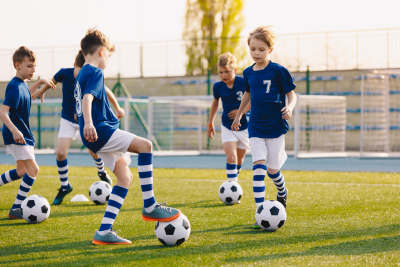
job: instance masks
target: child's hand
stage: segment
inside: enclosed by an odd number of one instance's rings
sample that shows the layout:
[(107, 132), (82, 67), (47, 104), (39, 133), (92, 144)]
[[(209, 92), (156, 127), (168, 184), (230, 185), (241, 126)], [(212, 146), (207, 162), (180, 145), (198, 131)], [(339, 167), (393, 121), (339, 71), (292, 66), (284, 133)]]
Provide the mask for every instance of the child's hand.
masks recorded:
[(98, 138), (96, 130), (93, 124), (91, 123), (85, 123), (83, 131), (84, 137), (84, 138), (90, 142), (94, 142), (97, 141)]
[(51, 80), (43, 79), (40, 80), (42, 84), (44, 84), (48, 86), (54, 90), (55, 90), (56, 86), (54, 84)]
[(116, 115), (118, 119), (120, 119), (124, 117), (125, 116), (125, 112), (123, 108), (118, 108), (116, 111)]
[(16, 131), (12, 133), (14, 141), (19, 144), (26, 144), (25, 140), (22, 133), (18, 130), (16, 130)]
[(285, 107), (281, 110), (282, 114), (282, 118), (288, 120), (292, 117), (292, 109), (289, 107)]
[(42, 104), (44, 100), (44, 96), (45, 94), (42, 89), (39, 89), (37, 90), (33, 93), (32, 98), (34, 101), (36, 98), (40, 98), (41, 100), (41, 102)]
[(207, 133), (209, 137), (209, 138), (213, 139), (213, 138), (215, 134), (215, 130), (214, 125), (208, 125), (208, 128)]
[(235, 118), (233, 123), (232, 124), (231, 129), (234, 131), (238, 131), (241, 126), (240, 121), (240, 116), (239, 118)]
[(231, 119), (235, 119), (235, 118), (237, 114), (238, 109), (234, 109), (236, 110), (232, 110), (232, 111), (228, 113), (228, 117)]

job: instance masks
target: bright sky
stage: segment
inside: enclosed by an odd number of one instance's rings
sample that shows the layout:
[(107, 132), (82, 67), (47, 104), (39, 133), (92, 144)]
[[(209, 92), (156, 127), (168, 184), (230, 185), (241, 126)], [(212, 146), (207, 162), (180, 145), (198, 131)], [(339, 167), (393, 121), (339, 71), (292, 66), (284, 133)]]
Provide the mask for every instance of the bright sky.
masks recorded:
[[(186, 0), (48, 0), (0, 0), (0, 49), (6, 48), (15, 49), (22, 45), (32, 48), (42, 47), (72, 45), (78, 44), (88, 28), (97, 25), (114, 43), (163, 40), (180, 40), (184, 24), (184, 20)], [(246, 0), (245, 7), (246, 28), (242, 32), (243, 36), (259, 25), (275, 25), (277, 33), (300, 33), (305, 32), (389, 28), (400, 27), (400, 21), (399, 16), (400, 4), (399, 0), (305, 0), (277, 0), (273, 1), (265, 0)]]

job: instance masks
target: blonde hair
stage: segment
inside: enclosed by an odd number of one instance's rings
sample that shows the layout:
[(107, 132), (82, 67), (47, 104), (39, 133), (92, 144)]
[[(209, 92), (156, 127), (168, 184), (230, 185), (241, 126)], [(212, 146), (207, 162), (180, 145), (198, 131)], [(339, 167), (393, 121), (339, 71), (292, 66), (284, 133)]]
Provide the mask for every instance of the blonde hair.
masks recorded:
[(107, 36), (105, 35), (94, 27), (88, 30), (85, 36), (81, 41), (81, 47), (83, 55), (85, 56), (88, 54), (92, 55), (98, 48), (102, 46), (104, 47), (111, 52), (115, 52), (115, 46), (111, 44), (111, 43)]
[(229, 52), (221, 54), (218, 58), (218, 66), (225, 67), (229, 65), (233, 67), (234, 68), (236, 68), (237, 65), (236, 64), (237, 61), (235, 57)]
[(266, 43), (270, 49), (271, 48), (272, 48), (275, 43), (277, 37), (275, 33), (272, 29), (273, 26), (259, 26), (251, 32), (250, 33), (247, 41), (249, 46), (251, 38), (255, 38)]
[(13, 55), (13, 59), (14, 69), (15, 67), (15, 63), (17, 63), (17, 62), (21, 64), (24, 60), (26, 56), (31, 62), (35, 62), (36, 60), (36, 56), (34, 52), (30, 50), (26, 47), (24, 46), (22, 46), (16, 50)]

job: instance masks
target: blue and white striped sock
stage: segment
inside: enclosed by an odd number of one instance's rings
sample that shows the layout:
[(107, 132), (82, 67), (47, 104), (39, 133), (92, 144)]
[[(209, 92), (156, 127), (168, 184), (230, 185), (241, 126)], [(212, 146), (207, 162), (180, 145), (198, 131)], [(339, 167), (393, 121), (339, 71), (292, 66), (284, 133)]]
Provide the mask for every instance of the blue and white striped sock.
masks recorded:
[(238, 177), (241, 170), (242, 166), (243, 165), (237, 165), (237, 175)]
[(156, 201), (154, 196), (153, 187), (153, 166), (152, 162), (153, 158), (153, 153), (140, 153), (138, 156), (138, 170), (140, 181), (141, 186), (144, 205), (146, 212), (152, 212), (156, 204)]
[(255, 200), (257, 207), (262, 203), (264, 202), (265, 196), (265, 185), (264, 181), (267, 170), (266, 166), (261, 164), (258, 164), (253, 166), (253, 191)]
[(98, 173), (101, 174), (105, 172), (104, 165), (104, 163), (102, 159), (100, 158), (98, 159), (94, 159), (96, 165), (98, 169)]
[(16, 209), (20, 208), (22, 203), (26, 198), (35, 180), (35, 178), (33, 178), (25, 174), (21, 182), (17, 197), (11, 209)]
[(112, 226), (121, 208), (125, 198), (128, 192), (128, 189), (120, 186), (115, 185), (113, 188), (109, 198), (107, 207), (100, 228), (98, 232), (101, 235), (107, 234), (112, 228)]
[(278, 173), (274, 174), (272, 174), (268, 173), (268, 175), (273, 181), (278, 191), (278, 195), (279, 197), (283, 197), (286, 196), (287, 192), (285, 185), (284, 177), (282, 173), (279, 170)]
[(61, 188), (63, 191), (68, 190), (69, 186), (68, 181), (68, 162), (66, 158), (65, 160), (61, 161), (57, 161), (58, 172), (59, 174), (61, 184)]
[(16, 169), (14, 169), (9, 171), (8, 171), (2, 174), (1, 177), (0, 182), (0, 186), (1, 186), (8, 183), (22, 178), (18, 176)]
[(228, 181), (232, 181), (237, 182), (237, 165), (235, 164), (226, 163), (226, 167), (227, 179)]

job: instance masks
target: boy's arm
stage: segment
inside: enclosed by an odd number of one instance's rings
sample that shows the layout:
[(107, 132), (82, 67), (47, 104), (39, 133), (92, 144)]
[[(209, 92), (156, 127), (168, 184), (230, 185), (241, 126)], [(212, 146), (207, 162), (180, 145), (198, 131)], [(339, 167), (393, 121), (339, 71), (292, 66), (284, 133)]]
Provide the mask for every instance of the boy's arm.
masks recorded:
[(288, 98), (288, 105), (281, 110), (282, 114), (282, 118), (288, 120), (292, 117), (292, 113), (297, 101), (297, 97), (293, 90), (286, 94), (286, 95)]
[(124, 109), (120, 107), (118, 102), (115, 97), (115, 96), (111, 90), (107, 87), (106, 88), (107, 97), (111, 104), (114, 106), (116, 113), (117, 118), (120, 119), (124, 117), (125, 113)]
[[(235, 119), (236, 115), (237, 115), (238, 109), (234, 110), (232, 110), (232, 111), (228, 113), (228, 117), (231, 119)], [(251, 107), (251, 103), (249, 103), (247, 107), (245, 109), (242, 115), (242, 116), (247, 113), (250, 109)]]
[(235, 118), (234, 121), (231, 126), (232, 130), (238, 131), (240, 126), (241, 126), (240, 121), (241, 118), (244, 113), (245, 110), (250, 102), (250, 93), (246, 91), (243, 96), (242, 99), (241, 104), (238, 110)]
[(214, 120), (218, 110), (219, 104), (219, 98), (218, 100), (214, 98), (211, 106), (209, 118), (208, 124), (208, 128), (207, 133), (210, 138), (213, 139), (214, 135), (215, 135)]
[[(42, 104), (44, 100), (44, 96), (46, 91), (51, 88), (54, 90), (55, 90), (55, 87), (53, 88), (47, 85), (43, 86), (45, 87), (36, 90), (32, 95), (32, 99), (35, 100), (37, 98), (41, 98), (41, 102)], [(51, 80), (54, 85), (58, 84), (57, 83), (53, 77)]]
[(83, 98), (82, 104), (82, 108), (84, 119), (84, 128), (83, 130), (84, 138), (90, 142), (95, 142), (98, 138), (96, 130), (93, 124), (91, 113), (92, 108), (92, 104), (94, 97), (92, 94), (85, 94)]
[(33, 84), (29, 89), (29, 90), (32, 96), (34, 94), (41, 84), (44, 84), (52, 88), (53, 89), (57, 88), (56, 87), (52, 81), (50, 80), (44, 79), (40, 79), (40, 80)]
[(13, 136), (14, 141), (17, 143), (24, 144), (26, 143), (22, 133), (19, 131), (17, 127), (13, 124), (8, 115), (10, 108), (9, 106), (3, 104), (1, 108), (0, 109), (0, 118), (6, 126), (11, 132)]

